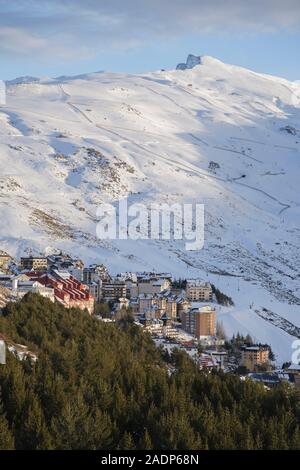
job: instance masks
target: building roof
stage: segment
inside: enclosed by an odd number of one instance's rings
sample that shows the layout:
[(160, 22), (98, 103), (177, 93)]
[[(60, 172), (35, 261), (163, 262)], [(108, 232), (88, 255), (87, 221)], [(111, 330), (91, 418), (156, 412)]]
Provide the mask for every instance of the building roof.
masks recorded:
[(53, 270), (53, 273), (62, 279), (66, 280), (70, 279), (71, 276), (69, 272), (68, 271), (58, 270)]
[(196, 308), (191, 308), (192, 313), (193, 312), (197, 312), (201, 314), (208, 313), (212, 313), (216, 311), (213, 307), (206, 305), (207, 306), (203, 306)]
[(12, 277), (12, 275), (8, 274), (7, 274), (0, 272), (0, 281), (3, 280), (1, 281), (6, 281), (11, 279)]
[(295, 370), (300, 371), (300, 364), (291, 364), (288, 368), (288, 370)]
[(248, 374), (248, 378), (249, 377), (253, 380), (258, 382), (262, 382), (266, 384), (279, 384), (281, 381), (277, 374), (264, 372), (265, 373), (252, 373)]
[(270, 348), (266, 345), (252, 345), (246, 346), (248, 345), (243, 345), (242, 348), (243, 350), (250, 351), (261, 351), (269, 349)]
[(164, 273), (146, 272), (137, 272), (136, 274), (138, 281), (143, 280), (151, 280), (163, 278), (168, 279), (172, 279), (172, 275), (169, 273)]
[(220, 356), (224, 356), (224, 357), (228, 355), (228, 352), (227, 351), (223, 351), (211, 350), (207, 349), (209, 350), (205, 350), (204, 353), (210, 355)]
[(191, 307), (193, 309), (204, 309), (208, 307), (209, 308), (215, 309), (207, 305), (207, 299), (205, 302), (205, 300), (203, 301), (190, 301)]
[(117, 277), (123, 280), (128, 281), (130, 280), (131, 281), (135, 283), (137, 282), (137, 274), (133, 272), (121, 272)]
[(211, 284), (208, 282), (203, 281), (199, 279), (190, 279), (188, 280), (187, 281), (187, 287), (196, 287), (211, 288)]
[(154, 282), (153, 281), (153, 286), (160, 286), (164, 285), (166, 281), (170, 281), (166, 278), (161, 278), (159, 279)]

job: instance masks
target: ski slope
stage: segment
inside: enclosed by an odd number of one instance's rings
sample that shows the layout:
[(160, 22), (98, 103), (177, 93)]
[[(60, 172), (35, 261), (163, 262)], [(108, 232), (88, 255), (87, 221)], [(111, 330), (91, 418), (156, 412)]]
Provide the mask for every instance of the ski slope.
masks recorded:
[[(299, 238), (300, 202), (299, 181), (300, 169), (300, 85), (281, 78), (260, 74), (204, 56), (196, 60), (190, 59), (181, 70), (158, 71), (141, 75), (101, 72), (72, 77), (42, 79), (27, 77), (7, 82), (7, 104), (0, 106), (0, 248), (18, 256), (31, 250), (40, 254), (58, 248), (80, 255), (86, 262), (106, 263), (113, 272), (150, 269), (169, 271), (176, 276), (195, 276), (210, 280), (234, 299), (235, 308), (221, 308), (218, 315), (228, 333), (248, 332), (258, 341), (271, 343), (279, 361), (290, 360), (295, 333), (291, 334), (290, 324), (300, 328)], [(205, 204), (205, 247), (199, 251), (186, 251), (184, 241), (131, 240), (98, 240), (96, 236), (97, 206), (102, 203), (116, 201), (126, 197), (132, 202), (187, 203), (196, 202)], [(276, 322), (261, 313), (264, 308), (275, 313)]]

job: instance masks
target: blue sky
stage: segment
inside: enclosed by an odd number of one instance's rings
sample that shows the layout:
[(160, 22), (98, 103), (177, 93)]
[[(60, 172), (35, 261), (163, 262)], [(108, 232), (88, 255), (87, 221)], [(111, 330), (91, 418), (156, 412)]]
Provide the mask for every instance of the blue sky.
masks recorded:
[(39, 2), (35, 0), (19, 0), (15, 2), (0, 0), (0, 78), (8, 79), (23, 75), (48, 76), (69, 75), (101, 70), (140, 72), (174, 67), (190, 53), (198, 55), (212, 55), (226, 62), (247, 67), (253, 70), (278, 75), (294, 80), (300, 79), (300, 0), (253, 0), (249, 2), (242, 0), (143, 0), (44, 0)]

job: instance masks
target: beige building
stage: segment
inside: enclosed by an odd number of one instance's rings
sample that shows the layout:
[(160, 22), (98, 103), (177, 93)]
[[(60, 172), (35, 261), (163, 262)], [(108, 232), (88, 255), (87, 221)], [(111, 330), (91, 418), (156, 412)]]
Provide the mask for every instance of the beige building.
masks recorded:
[(167, 295), (159, 294), (152, 295), (150, 294), (142, 294), (138, 297), (139, 309), (138, 309), (139, 313), (144, 313), (151, 310), (155, 310), (156, 314), (155, 314), (157, 318), (161, 318), (165, 313), (172, 320), (176, 320), (177, 316), (177, 304), (176, 300), (172, 297)]
[(196, 279), (197, 280), (187, 280), (186, 289), (186, 296), (188, 300), (193, 301), (199, 301), (208, 302), (212, 300), (212, 288), (210, 283), (205, 283), (201, 281)]
[(47, 271), (48, 266), (48, 262), (47, 258), (43, 257), (35, 257), (32, 256), (28, 257), (22, 257), (21, 260), (21, 268), (22, 270), (31, 271)]
[(153, 299), (154, 303), (157, 307), (162, 313), (162, 314), (166, 313), (167, 309), (167, 298), (163, 296), (155, 295), (154, 295)]
[(153, 335), (162, 337), (166, 337), (170, 338), (177, 339), (179, 335), (177, 329), (172, 326), (172, 322), (169, 320), (164, 320), (155, 318), (151, 318), (152, 313), (149, 312), (149, 315), (145, 314), (144, 318), (141, 318), (140, 321), (146, 331)]
[(175, 299), (171, 299), (169, 298), (167, 299), (167, 303), (166, 310), (167, 316), (173, 320), (176, 320), (177, 318), (177, 303)]
[(242, 347), (242, 351), (241, 364), (249, 370), (254, 371), (256, 367), (263, 364), (267, 364), (269, 361), (269, 347), (265, 346), (254, 345), (252, 346), (246, 346)]
[(11, 260), (12, 259), (10, 255), (5, 252), (1, 250), (0, 251), (0, 270), (2, 269), (6, 270), (8, 266), (8, 264)]
[(183, 312), (182, 319), (182, 328), (186, 331), (192, 334), (199, 339), (208, 339), (208, 338), (216, 335), (216, 310), (208, 306), (192, 309), (186, 312)]

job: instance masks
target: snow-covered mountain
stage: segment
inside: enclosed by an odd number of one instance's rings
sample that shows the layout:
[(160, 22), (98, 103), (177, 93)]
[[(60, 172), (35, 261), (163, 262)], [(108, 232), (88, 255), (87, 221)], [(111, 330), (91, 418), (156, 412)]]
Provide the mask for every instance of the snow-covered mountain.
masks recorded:
[[(225, 64), (214, 58), (189, 56), (187, 63), (174, 70), (135, 75), (102, 72), (54, 79), (24, 78), (7, 83), (7, 104), (0, 106), (0, 248), (18, 256), (30, 248), (42, 252), (58, 247), (81, 256), (87, 261), (104, 262), (114, 272), (147, 269), (170, 271), (176, 276), (196, 276), (212, 281), (235, 300), (235, 308), (222, 308), (219, 316), (228, 332), (250, 332), (258, 341), (271, 343), (279, 358), (289, 360), (293, 351), (292, 343), (300, 333), (299, 234), (300, 204), (300, 86), (296, 83)], [(101, 241), (96, 238), (96, 208), (99, 203), (113, 201), (126, 196), (132, 201), (157, 202), (200, 202), (206, 205), (205, 248), (199, 252), (186, 251), (182, 241)]]

